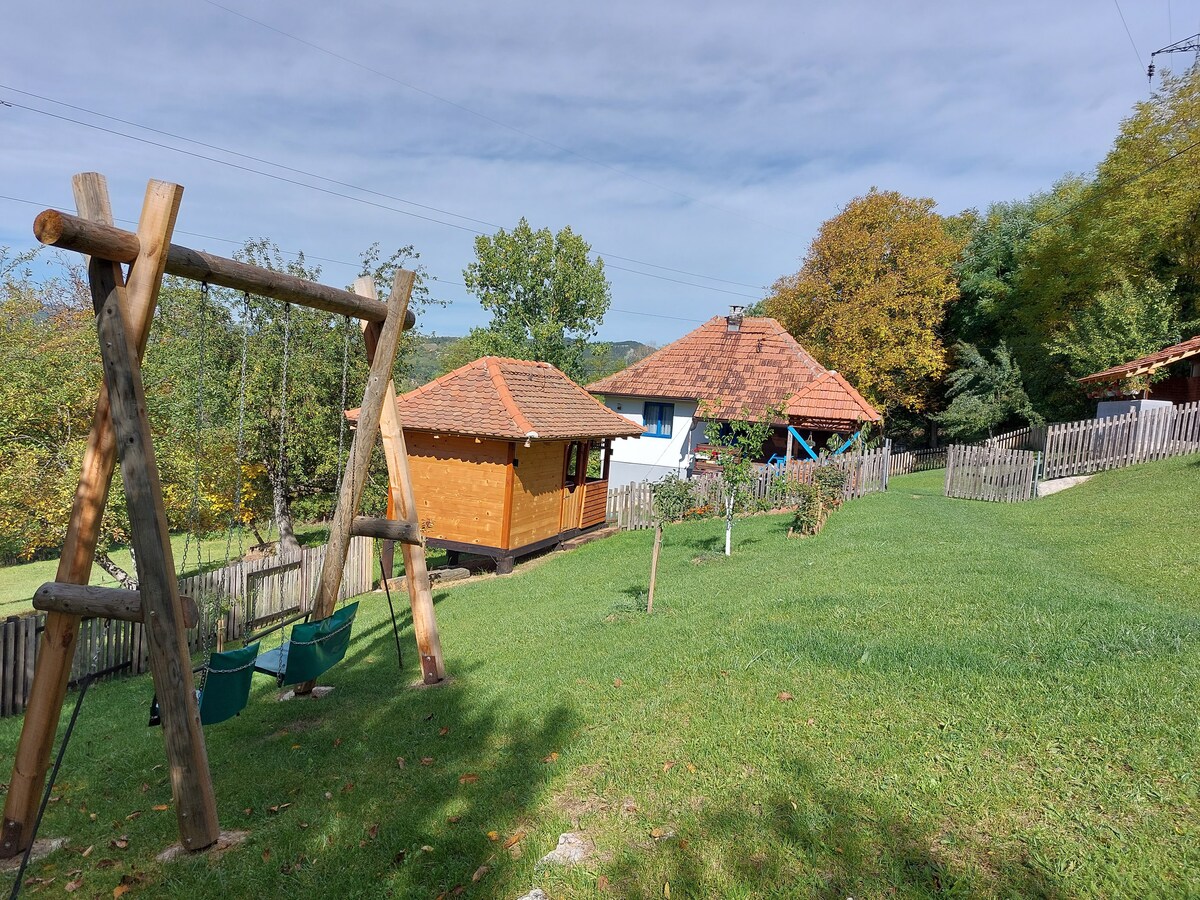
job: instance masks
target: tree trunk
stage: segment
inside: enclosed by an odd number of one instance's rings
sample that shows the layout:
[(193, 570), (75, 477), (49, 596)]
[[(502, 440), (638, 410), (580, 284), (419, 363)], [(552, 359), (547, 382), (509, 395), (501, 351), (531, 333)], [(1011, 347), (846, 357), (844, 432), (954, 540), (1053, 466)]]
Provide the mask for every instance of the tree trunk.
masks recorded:
[(106, 551), (97, 549), (95, 553), (95, 563), (116, 580), (121, 588), (131, 590), (138, 590), (138, 581), (114, 562)]
[(290, 509), (290, 501), (288, 496), (286, 476), (280, 472), (270, 472), (273, 500), (273, 511), (279, 533), (279, 552), (299, 552), (300, 546), (294, 532), (293, 518)]

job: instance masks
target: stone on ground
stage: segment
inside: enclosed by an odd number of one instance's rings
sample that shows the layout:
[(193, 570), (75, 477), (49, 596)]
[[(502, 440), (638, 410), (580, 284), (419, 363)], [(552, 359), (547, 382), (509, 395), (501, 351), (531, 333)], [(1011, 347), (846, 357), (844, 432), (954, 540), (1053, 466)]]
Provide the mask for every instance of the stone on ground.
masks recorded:
[(560, 835), (557, 847), (539, 861), (539, 865), (561, 865), (566, 866), (585, 861), (593, 850), (592, 842), (583, 834), (576, 832), (569, 832)]

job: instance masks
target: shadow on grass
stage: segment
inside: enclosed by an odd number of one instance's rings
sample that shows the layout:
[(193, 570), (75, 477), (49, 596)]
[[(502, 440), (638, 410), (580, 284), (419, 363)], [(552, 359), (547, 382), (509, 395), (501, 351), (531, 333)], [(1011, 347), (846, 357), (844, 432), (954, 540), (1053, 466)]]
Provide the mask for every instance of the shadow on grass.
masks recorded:
[(612, 894), (629, 899), (664, 895), (663, 882), (669, 880), (671, 895), (689, 897), (728, 895), (744, 897), (805, 896), (839, 898), (862, 896), (974, 897), (995, 895), (1028, 898), (1058, 898), (1066, 895), (1051, 874), (1038, 870), (1023, 851), (1007, 852), (987, 843), (986, 836), (934, 832), (914, 825), (901, 810), (882, 810), (861, 796), (831, 786), (801, 759), (787, 763), (795, 775), (790, 792), (705, 805), (695, 816), (680, 822), (678, 831), (667, 840), (647, 841), (623, 851), (608, 870)]

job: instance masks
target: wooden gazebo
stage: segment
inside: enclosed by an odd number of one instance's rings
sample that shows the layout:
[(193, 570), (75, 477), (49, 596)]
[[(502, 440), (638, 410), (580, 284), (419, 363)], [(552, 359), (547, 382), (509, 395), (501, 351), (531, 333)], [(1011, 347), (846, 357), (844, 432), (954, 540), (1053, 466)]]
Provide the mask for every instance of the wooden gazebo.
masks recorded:
[(417, 514), (428, 546), (445, 548), (454, 557), (464, 552), (496, 558), (498, 573), (511, 571), (514, 559), (551, 546), (605, 522), (611, 439), (640, 436), (644, 429), (602, 405), (551, 364), (485, 356), (397, 398), (397, 408), (406, 439)]

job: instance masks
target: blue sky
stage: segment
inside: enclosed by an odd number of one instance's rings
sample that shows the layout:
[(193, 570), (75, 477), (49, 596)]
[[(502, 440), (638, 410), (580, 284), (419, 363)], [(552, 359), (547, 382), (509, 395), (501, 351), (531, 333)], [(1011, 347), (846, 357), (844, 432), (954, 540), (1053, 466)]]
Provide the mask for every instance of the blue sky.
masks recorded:
[(90, 169), (107, 174), (117, 217), (136, 220), (147, 178), (163, 178), (186, 186), (175, 242), (227, 255), (246, 238), (262, 237), (324, 259), (323, 281), (341, 286), (353, 279), (359, 252), (377, 240), (385, 250), (413, 243), (447, 306), (424, 314), (425, 330), (458, 335), (487, 318), (460, 284), (475, 235), (528, 218), (535, 227), (571, 225), (608, 261), (614, 301), (600, 336), (665, 343), (732, 303), (751, 302), (779, 276), (794, 271), (822, 221), (873, 186), (936, 199), (944, 214), (1026, 196), (1069, 172), (1088, 172), (1102, 158), (1132, 105), (1150, 94), (1144, 70), (1151, 50), (1200, 31), (1200, 0), (1093, 2), (742, 2), (486, 3), (470, 0), (408, 5), (350, 0), (334, 4), (295, 0), (195, 0), (187, 4), (64, 1), (21, 5), (8, 15), (0, 82), (0, 183), (0, 195), (36, 205), (0, 199), (0, 245), (27, 248), (38, 204), (71, 209), (70, 175)]

